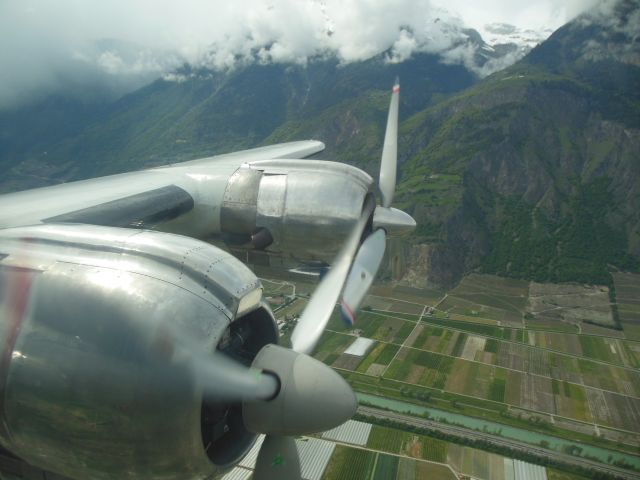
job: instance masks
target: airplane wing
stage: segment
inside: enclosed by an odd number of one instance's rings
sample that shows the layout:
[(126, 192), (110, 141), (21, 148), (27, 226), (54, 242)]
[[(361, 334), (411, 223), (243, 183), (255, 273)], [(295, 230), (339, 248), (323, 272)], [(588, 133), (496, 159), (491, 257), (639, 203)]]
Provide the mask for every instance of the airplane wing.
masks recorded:
[[(300, 141), (264, 147), (155, 168), (58, 185), (0, 196), (0, 229), (32, 225), (67, 223), (154, 230), (183, 235), (217, 244), (244, 258), (245, 263), (268, 265), (286, 269), (307, 264), (329, 264), (361, 215), (365, 198), (373, 193), (374, 183), (372, 178), (360, 169), (341, 163), (307, 159), (301, 159), (323, 150), (324, 144), (318, 141)], [(255, 261), (248, 259), (248, 252), (259, 252), (252, 256)]]
[[(77, 223), (123, 227), (154, 228), (161, 224), (190, 213), (198, 218), (198, 227), (179, 232), (199, 239), (208, 231), (216, 231), (216, 212), (206, 207), (220, 205), (229, 178), (242, 164), (262, 160), (305, 158), (323, 150), (325, 145), (321, 142), (310, 140), (293, 142), (263, 147), (204, 158), (173, 165), (52, 186), (0, 196), (0, 228), (56, 222)], [(186, 228), (182, 224), (175, 229)]]
[[(379, 184), (384, 193), (383, 205), (376, 206), (372, 177), (352, 166), (317, 160), (298, 160), (324, 149), (322, 142), (293, 142), (173, 165), (0, 196), (0, 389), (3, 393), (0, 445), (36, 467), (72, 478), (167, 479), (204, 478), (238, 461), (254, 443), (257, 433), (267, 434), (256, 463), (255, 479), (299, 480), (301, 471), (293, 437), (331, 429), (353, 416), (358, 401), (346, 381), (329, 367), (311, 357), (340, 297), (351, 322), (381, 263), (386, 235), (411, 230), (416, 223), (406, 214), (390, 207), (395, 183), (398, 85), (393, 90)], [(313, 258), (320, 252), (333, 257), (331, 246), (341, 247), (330, 271), (313, 294), (291, 335), (291, 348), (277, 346), (278, 332), (273, 314), (263, 299), (260, 280), (236, 258), (200, 240), (215, 235), (250, 250), (273, 249)]]
[(323, 142), (312, 140), (297, 141), (261, 147), (209, 157), (181, 163), (180, 165), (187, 165), (191, 166), (198, 165), (205, 165), (212, 161), (228, 160), (241, 158), (243, 162), (272, 159), (295, 159), (306, 158), (324, 150), (325, 146)]

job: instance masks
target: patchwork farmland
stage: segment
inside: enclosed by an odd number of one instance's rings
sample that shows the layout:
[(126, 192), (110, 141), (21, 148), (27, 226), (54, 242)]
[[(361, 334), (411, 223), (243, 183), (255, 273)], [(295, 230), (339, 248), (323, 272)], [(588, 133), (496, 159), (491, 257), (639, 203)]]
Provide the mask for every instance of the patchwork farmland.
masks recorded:
[[(308, 462), (302, 469), (302, 478), (317, 480), (355, 479), (402, 480), (419, 480), (427, 478), (433, 480), (456, 480), (460, 478), (472, 478), (480, 480), (510, 480), (517, 477), (516, 470), (528, 470), (530, 478), (537, 478), (581, 480), (586, 477), (575, 475), (568, 477), (555, 470), (512, 459), (504, 456), (434, 438), (421, 434), (358, 421), (350, 421), (337, 429), (312, 437), (300, 437), (297, 441), (302, 460)], [(248, 479), (251, 475), (262, 439), (260, 438), (244, 460), (234, 470), (222, 477), (222, 480)]]
[[(613, 275), (616, 294), (617, 310), (626, 338), (640, 341), (640, 275), (624, 273), (614, 273)], [(640, 349), (635, 349), (636, 355), (640, 355)]]
[[(379, 285), (368, 298), (353, 327), (344, 325), (336, 310), (314, 356), (344, 375), (356, 390), (519, 426), (634, 454), (640, 453), (640, 344), (633, 326), (640, 325), (640, 302), (634, 304), (636, 288), (640, 293), (640, 276), (615, 276), (616, 290), (613, 294), (605, 287), (539, 284), (475, 274), (466, 278), (452, 291), (444, 293), (428, 291), (422, 297), (420, 289)], [(362, 337), (373, 340), (371, 347), (361, 355), (344, 353), (355, 340)], [(399, 439), (391, 451), (403, 448)], [(619, 303), (611, 304), (611, 295), (616, 295)], [(618, 314), (623, 329), (616, 326)], [(639, 318), (632, 316), (637, 306)]]

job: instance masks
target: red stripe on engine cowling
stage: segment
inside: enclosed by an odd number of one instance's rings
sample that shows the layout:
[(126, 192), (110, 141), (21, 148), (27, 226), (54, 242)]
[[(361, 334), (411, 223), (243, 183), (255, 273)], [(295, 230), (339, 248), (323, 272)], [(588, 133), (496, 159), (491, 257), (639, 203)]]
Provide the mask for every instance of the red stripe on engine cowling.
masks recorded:
[(33, 276), (33, 272), (25, 270), (17, 270), (12, 275), (8, 282), (5, 305), (8, 323), (8, 327), (0, 359), (0, 378), (4, 379), (6, 375), (11, 359), (17, 338), (21, 328), (27, 308), (29, 300)]
[(9, 372), (19, 334), (28, 311), (33, 283), (37, 271), (21, 268), (5, 270), (6, 279), (4, 283), (5, 291), (0, 293), (1, 306), (5, 312), (0, 312), (7, 324), (0, 359), (0, 437), (5, 439), (11, 436), (7, 423), (5, 407), (5, 394)]

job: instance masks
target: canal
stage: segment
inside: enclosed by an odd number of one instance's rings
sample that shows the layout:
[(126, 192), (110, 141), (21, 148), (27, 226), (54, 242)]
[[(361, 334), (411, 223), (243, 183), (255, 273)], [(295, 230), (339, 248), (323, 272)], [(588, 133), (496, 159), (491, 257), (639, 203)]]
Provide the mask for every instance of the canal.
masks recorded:
[(640, 470), (640, 457), (590, 445), (575, 441), (575, 442), (557, 437), (494, 422), (428, 407), (421, 406), (401, 401), (364, 393), (356, 393), (359, 402), (363, 404), (386, 409), (399, 413), (407, 413), (424, 417), (427, 413), (430, 419), (442, 422), (492, 434), (538, 446), (544, 441), (548, 444), (548, 448), (558, 451), (565, 452), (572, 447), (581, 447), (580, 456), (598, 460), (605, 464), (622, 460), (626, 463), (633, 466), (636, 470)]

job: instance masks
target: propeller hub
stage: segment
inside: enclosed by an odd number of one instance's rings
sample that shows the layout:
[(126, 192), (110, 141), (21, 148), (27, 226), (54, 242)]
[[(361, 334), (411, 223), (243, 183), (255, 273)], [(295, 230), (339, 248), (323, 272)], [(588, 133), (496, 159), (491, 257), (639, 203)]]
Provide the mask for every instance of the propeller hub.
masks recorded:
[(373, 221), (373, 225), (374, 229), (381, 228), (385, 230), (388, 236), (402, 236), (410, 233), (416, 228), (416, 221), (408, 214), (395, 208), (389, 208), (381, 206), (377, 206), (374, 212)]
[(307, 355), (272, 344), (262, 348), (255, 359), (252, 366), (261, 370), (274, 373), (280, 381), (280, 390), (274, 399), (266, 401), (253, 401), (243, 403), (243, 415), (245, 426), (253, 432), (274, 435), (302, 435), (329, 430), (342, 424), (353, 416), (357, 407), (357, 400), (351, 388), (343, 378), (329, 367)]

